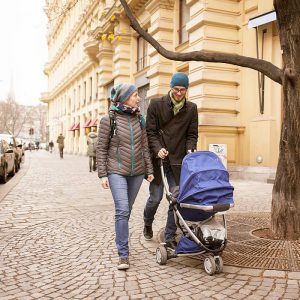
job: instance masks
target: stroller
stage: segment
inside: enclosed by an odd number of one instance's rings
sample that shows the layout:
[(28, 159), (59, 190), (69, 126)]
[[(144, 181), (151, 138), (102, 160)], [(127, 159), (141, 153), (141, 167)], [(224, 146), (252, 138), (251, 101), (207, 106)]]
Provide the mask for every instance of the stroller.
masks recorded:
[(233, 187), (230, 185), (228, 172), (217, 155), (209, 151), (198, 151), (187, 155), (183, 160), (182, 165), (180, 181), (180, 185), (172, 193), (169, 191), (162, 161), (161, 166), (162, 177), (167, 199), (173, 209), (176, 225), (183, 232), (175, 250), (167, 247), (165, 243), (161, 243), (156, 252), (156, 260), (158, 264), (165, 265), (168, 259), (175, 258), (181, 256), (204, 254), (204, 268), (207, 274), (212, 275), (216, 273), (221, 273), (223, 268), (223, 261), (221, 255), (226, 245), (227, 239), (227, 232), (225, 216), (225, 211), (234, 206), (233, 197)]

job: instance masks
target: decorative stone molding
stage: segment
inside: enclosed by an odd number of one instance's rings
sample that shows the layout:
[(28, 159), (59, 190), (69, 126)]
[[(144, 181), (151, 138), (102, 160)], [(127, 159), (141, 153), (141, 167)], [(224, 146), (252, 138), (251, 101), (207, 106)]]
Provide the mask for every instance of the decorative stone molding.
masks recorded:
[(89, 41), (85, 43), (84, 44), (84, 50), (91, 60), (92, 61), (96, 63), (98, 63), (98, 56), (97, 56), (99, 52), (99, 42), (95, 40), (91, 41)]

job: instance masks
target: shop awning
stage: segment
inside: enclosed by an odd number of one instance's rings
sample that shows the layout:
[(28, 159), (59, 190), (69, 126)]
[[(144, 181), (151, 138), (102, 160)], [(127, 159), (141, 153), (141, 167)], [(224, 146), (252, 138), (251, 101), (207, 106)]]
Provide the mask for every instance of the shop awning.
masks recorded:
[(80, 130), (80, 122), (79, 122), (75, 124), (72, 130)]
[(97, 118), (92, 121), (91, 122), (89, 125), (89, 127), (97, 127), (98, 125), (98, 118)]
[(69, 131), (73, 131), (75, 129), (73, 129), (75, 125), (75, 123), (71, 125), (69, 129)]
[(85, 123), (83, 127), (86, 128), (90, 127), (91, 119), (88, 119)]

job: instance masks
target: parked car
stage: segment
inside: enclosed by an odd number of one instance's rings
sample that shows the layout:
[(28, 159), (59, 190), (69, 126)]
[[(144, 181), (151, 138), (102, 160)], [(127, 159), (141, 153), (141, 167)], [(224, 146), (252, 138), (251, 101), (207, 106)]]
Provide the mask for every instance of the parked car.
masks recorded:
[(21, 143), (23, 142), (19, 139), (16, 139), (17, 146), (21, 151), (23, 157), (25, 153), (25, 143)]
[(14, 151), (5, 140), (0, 140), (0, 182), (2, 183), (6, 183), (7, 181), (8, 175), (14, 176), (15, 172), (15, 155)]
[(22, 160), (22, 149), (20, 149), (17, 145), (17, 144), (16, 140), (14, 136), (10, 134), (0, 134), (0, 138), (1, 140), (5, 140), (13, 150), (15, 154), (15, 170), (17, 173), (20, 168)]

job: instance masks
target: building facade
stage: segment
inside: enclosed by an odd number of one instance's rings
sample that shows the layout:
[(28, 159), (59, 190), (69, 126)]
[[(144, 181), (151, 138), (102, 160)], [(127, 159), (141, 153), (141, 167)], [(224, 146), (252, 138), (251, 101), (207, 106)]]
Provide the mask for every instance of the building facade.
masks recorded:
[[(63, 133), (66, 138), (66, 151), (71, 153), (86, 154), (86, 136), (92, 126), (97, 126), (99, 119), (108, 112), (109, 104), (108, 97), (113, 86), (123, 82), (135, 83), (142, 98), (141, 109), (145, 113), (150, 99), (168, 93), (171, 75), (178, 70), (187, 73), (190, 79), (188, 98), (197, 104), (199, 116), (199, 135), (198, 150), (207, 150), (212, 145), (227, 145), (227, 165), (233, 170), (247, 169), (251, 168), (270, 171), (276, 168), (279, 146), (282, 104), (281, 86), (253, 70), (227, 64), (198, 62), (193, 61), (185, 62), (170, 61), (158, 54), (154, 48), (146, 43), (130, 26), (119, 1), (107, 0), (74, 0), (70, 1), (48, 0), (46, 4), (46, 12), (49, 20), (48, 35), (49, 58), (44, 70), (49, 80), (48, 91), (42, 95), (42, 101), (48, 104), (48, 117), (49, 139), (55, 140), (58, 133)], [(167, 49), (178, 52), (185, 52), (201, 50), (240, 54), (246, 56), (264, 58), (281, 68), (281, 53), (275, 18), (268, 18), (273, 11), (272, 0), (241, 0), (237, 1), (217, 0), (127, 0), (142, 27)]]

